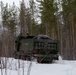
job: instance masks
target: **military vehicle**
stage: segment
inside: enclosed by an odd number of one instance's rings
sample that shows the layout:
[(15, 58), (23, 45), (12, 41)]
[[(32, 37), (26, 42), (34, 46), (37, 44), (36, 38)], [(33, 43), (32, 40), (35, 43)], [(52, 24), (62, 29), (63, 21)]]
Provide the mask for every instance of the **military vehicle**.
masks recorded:
[(49, 63), (53, 61), (54, 60), (58, 60), (58, 58), (59, 46), (58, 48), (59, 44), (57, 40), (53, 40), (51, 39), (46, 35), (40, 35), (36, 36), (25, 36), (27, 37), (23, 36), (18, 36), (15, 42), (16, 44), (15, 45), (16, 47), (15, 58), (23, 59), (28, 60), (32, 61), (30, 60), (36, 59), (38, 63), (47, 63), (45, 62)]

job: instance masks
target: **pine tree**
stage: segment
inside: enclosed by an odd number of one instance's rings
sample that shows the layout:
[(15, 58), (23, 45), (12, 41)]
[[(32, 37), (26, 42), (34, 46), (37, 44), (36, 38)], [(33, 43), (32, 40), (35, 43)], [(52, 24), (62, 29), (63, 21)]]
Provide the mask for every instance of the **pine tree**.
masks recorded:
[[(71, 1), (72, 0), (65, 0), (63, 1), (62, 2), (62, 10), (61, 14), (62, 12), (63, 23), (64, 27), (63, 25), (63, 33), (66, 33), (61, 35), (64, 35), (62, 36), (63, 40), (62, 38), (63, 42), (62, 44), (63, 48), (62, 47), (63, 50), (62, 50), (64, 58), (69, 59), (75, 59), (75, 53), (74, 55), (75, 51), (75, 21), (74, 23), (75, 16), (74, 18), (75, 12), (75, 0)], [(65, 48), (66, 49), (64, 49), (64, 48)], [(65, 53), (66, 53), (66, 54), (65, 55)]]
[[(3, 33), (2, 37), (3, 41), (3, 48), (2, 48), (4, 51), (5, 56), (10, 56), (8, 55), (12, 56), (12, 51), (14, 51), (15, 50), (14, 43), (16, 35), (16, 31), (17, 19), (17, 12), (15, 4), (13, 2), (13, 6), (9, 6), (7, 3), (4, 7), (3, 3), (1, 4), (2, 6), (1, 5), (2, 10), (1, 8), (2, 12), (1, 10), (2, 15), (1, 13), (2, 19), (3, 29)], [(11, 44), (10, 45), (10, 43), (11, 43)], [(9, 52), (9, 50), (10, 50), (10, 51)]]
[(34, 35), (36, 33), (34, 28), (36, 28), (34, 26), (36, 25), (35, 18), (36, 20), (35, 16), (36, 12), (35, 14), (36, 11), (35, 0), (29, 0), (30, 9), (29, 7), (31, 16), (31, 22), (30, 20), (31, 24), (30, 27), (31, 33), (29, 34)]
[(55, 13), (54, 0), (44, 0), (40, 1), (37, 1), (41, 3), (41, 4), (40, 8), (39, 6), (41, 15), (41, 19), (43, 26), (41, 27), (45, 28), (45, 34), (49, 36), (53, 39), (54, 39), (56, 35), (56, 29), (57, 31), (56, 27), (57, 29), (56, 24), (56, 20)]
[(25, 5), (24, 0), (22, 0), (21, 4), (20, 5), (20, 20), (21, 30), (20, 31), (21, 35), (26, 35), (28, 32), (28, 27), (26, 23), (26, 10), (24, 9), (26, 9)]

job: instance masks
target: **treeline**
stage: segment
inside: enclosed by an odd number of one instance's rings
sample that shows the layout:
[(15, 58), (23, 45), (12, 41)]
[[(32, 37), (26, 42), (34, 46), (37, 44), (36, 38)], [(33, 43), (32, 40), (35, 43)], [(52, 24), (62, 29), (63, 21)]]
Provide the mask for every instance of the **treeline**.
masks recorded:
[(40, 34), (40, 25), (38, 25), (38, 22), (37, 24), (34, 14), (35, 16), (35, 12), (38, 12), (36, 10), (36, 6), (34, 1), (32, 0), (29, 1), (29, 6), (27, 9), (24, 1), (25, 0), (22, 0), (20, 3), (20, 8), (17, 7), (13, 1), (12, 5), (7, 4), (9, 3), (4, 4), (3, 2), (0, 2), (1, 13), (0, 14), (1, 14), (0, 18), (1, 16), (0, 27), (0, 56), (9, 56), (7, 57), (12, 56), (13, 56), (15, 52), (15, 41), (17, 36), (20, 35), (26, 36), (27, 32), (28, 33), (31, 35), (36, 35)]
[(15, 51), (15, 40), (18, 35), (22, 35), (26, 36), (27, 33), (31, 34), (29, 35), (33, 35), (35, 36), (39, 34), (44, 34), (50, 36), (51, 39), (55, 39), (59, 41), (59, 54), (65, 59), (76, 59), (76, 35), (75, 37), (76, 31), (76, 20), (75, 22), (76, 18), (76, 0), (56, 0), (58, 1), (54, 0), (29, 0), (29, 6), (27, 9), (24, 1), (25, 0), (22, 0), (20, 4), (20, 8), (18, 8), (15, 4), (14, 2), (13, 5), (8, 5), (8, 2), (5, 6), (3, 3), (4, 2), (0, 2), (1, 11), (1, 15), (0, 30), (0, 55), (3, 56), (13, 56)]

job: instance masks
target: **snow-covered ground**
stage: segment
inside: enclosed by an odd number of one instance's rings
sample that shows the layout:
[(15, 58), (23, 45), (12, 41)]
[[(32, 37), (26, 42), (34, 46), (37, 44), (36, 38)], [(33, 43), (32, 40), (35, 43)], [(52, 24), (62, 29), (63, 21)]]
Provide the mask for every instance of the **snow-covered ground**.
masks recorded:
[[(59, 61), (55, 61), (54, 63), (48, 64), (40, 64), (36, 62), (25, 61), (19, 60), (12, 58), (6, 58), (7, 62), (6, 60), (6, 65), (7, 65), (5, 70), (5, 68), (1, 69), (0, 70), (0, 75), (76, 75), (76, 61), (72, 61), (64, 60), (60, 59)], [(4, 60), (6, 59), (1, 58)]]

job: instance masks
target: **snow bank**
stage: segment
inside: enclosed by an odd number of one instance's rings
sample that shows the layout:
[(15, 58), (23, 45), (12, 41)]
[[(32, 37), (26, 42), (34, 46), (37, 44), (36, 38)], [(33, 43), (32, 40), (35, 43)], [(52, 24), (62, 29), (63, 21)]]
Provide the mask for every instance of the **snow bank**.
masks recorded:
[(1, 70), (0, 68), (0, 75), (2, 75), (3, 72), (3, 75), (27, 75), (29, 71), (29, 75), (76, 75), (76, 61), (72, 61), (62, 60), (62, 59), (58, 61), (53, 62), (55, 63), (49, 64), (40, 64), (36, 62), (24, 61), (12, 58), (8, 58), (7, 65), (7, 69), (5, 69), (5, 68)]

